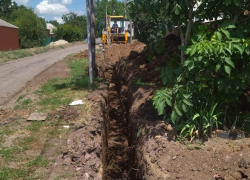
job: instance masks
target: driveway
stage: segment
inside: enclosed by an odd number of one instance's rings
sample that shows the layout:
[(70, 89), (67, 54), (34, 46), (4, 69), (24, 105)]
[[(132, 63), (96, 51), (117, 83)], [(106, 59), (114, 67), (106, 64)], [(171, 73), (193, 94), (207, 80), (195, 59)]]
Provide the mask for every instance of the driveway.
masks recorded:
[(87, 49), (87, 44), (75, 44), (77, 45), (70, 46), (63, 49), (52, 50), (44, 53), (33, 56), (20, 59), (8, 62), (0, 65), (0, 106), (2, 106), (18, 93), (26, 86), (26, 83), (33, 79), (37, 75), (56, 62), (73, 53), (76, 53), (82, 50)]

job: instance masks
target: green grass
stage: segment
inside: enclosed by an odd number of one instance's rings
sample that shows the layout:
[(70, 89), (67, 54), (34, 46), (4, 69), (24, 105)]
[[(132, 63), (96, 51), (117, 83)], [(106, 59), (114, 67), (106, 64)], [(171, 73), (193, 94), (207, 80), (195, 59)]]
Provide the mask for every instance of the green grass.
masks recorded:
[(29, 99), (24, 99), (24, 96), (19, 96), (16, 102), (17, 103), (19, 103), (14, 106), (14, 110), (21, 109), (25, 109), (31, 105), (32, 101), (32, 100), (28, 98)]
[(75, 95), (76, 93), (77, 95), (77, 91), (82, 90), (92, 91), (98, 87), (100, 79), (98, 78), (95, 79), (96, 83), (93, 85), (90, 84), (87, 70), (88, 68), (88, 59), (84, 58), (72, 58), (68, 57), (67, 64), (71, 69), (71, 74), (69, 77), (65, 78), (61, 78), (53, 79), (46, 83), (42, 85), (41, 90), (34, 92), (40, 96), (40, 101), (36, 102), (42, 107), (39, 111), (43, 111), (47, 109), (52, 109), (52, 110), (58, 107), (68, 105), (74, 98), (73, 96), (68, 94), (72, 94), (72, 90), (76, 91)]
[(22, 95), (21, 96), (20, 95), (16, 101), (18, 103), (26, 96)]
[(27, 129), (32, 132), (37, 132), (46, 124), (44, 122), (40, 121), (34, 121), (32, 122), (31, 123), (31, 124)]
[(37, 155), (39, 156), (36, 156), (34, 160), (33, 160), (28, 163), (28, 166), (32, 166), (43, 167), (48, 167), (49, 163), (49, 161), (47, 157), (42, 155)]
[(21, 149), (16, 146), (11, 146), (13, 147), (1, 147), (0, 152), (1, 157), (5, 159), (5, 161), (9, 161), (13, 159), (15, 154), (18, 153), (22, 152), (21, 151)]
[(0, 170), (0, 180), (10, 180), (23, 179), (27, 179), (28, 172), (22, 169), (18, 169), (3, 167), (1, 167)]
[(23, 139), (18, 142), (18, 146), (22, 147), (24, 150), (28, 150), (29, 149), (29, 145), (33, 142), (37, 140), (34, 136), (27, 136), (29, 137), (24, 137)]
[(21, 105), (24, 106), (26, 106), (32, 103), (32, 100), (30, 99), (24, 99), (26, 100), (22, 101)]

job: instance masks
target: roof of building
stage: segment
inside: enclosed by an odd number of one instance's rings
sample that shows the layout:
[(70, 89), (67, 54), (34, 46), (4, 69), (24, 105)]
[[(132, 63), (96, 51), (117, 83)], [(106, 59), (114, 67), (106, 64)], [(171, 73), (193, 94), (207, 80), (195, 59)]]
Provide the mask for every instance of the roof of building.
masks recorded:
[(50, 34), (54, 34), (53, 31), (55, 29), (57, 29), (57, 27), (56, 27), (50, 23), (46, 23), (46, 27), (50, 32)]
[(1, 19), (0, 20), (0, 26), (4, 27), (17, 28), (18, 28), (18, 27), (11, 24)]

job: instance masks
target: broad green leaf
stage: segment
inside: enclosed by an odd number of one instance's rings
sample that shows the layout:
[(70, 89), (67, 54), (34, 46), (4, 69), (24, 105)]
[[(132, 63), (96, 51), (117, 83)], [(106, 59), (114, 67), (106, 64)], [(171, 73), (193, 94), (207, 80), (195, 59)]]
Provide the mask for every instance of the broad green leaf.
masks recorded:
[(191, 64), (191, 61), (190, 60), (186, 60), (183, 65), (184, 66), (188, 66), (190, 62)]
[(178, 46), (178, 49), (185, 51), (188, 49), (184, 46)]
[(171, 120), (175, 125), (176, 118), (177, 120), (177, 115), (175, 111), (173, 110), (171, 114)]
[(231, 54), (232, 54), (231, 50), (228, 48), (226, 48), (227, 51)]
[(167, 98), (165, 100), (168, 105), (171, 106), (172, 106), (172, 102)]
[(216, 32), (216, 35), (219, 41), (223, 40), (222, 39), (222, 34), (220, 32)]
[(234, 47), (239, 50), (240, 54), (242, 55), (244, 51), (244, 49), (242, 45), (234, 44)]
[(232, 58), (226, 57), (225, 58), (226, 63), (230, 65), (231, 67), (235, 68), (235, 66), (231, 59)]
[(176, 104), (174, 107), (174, 108), (178, 115), (181, 116), (183, 115), (181, 111), (177, 106)]
[(195, 62), (191, 61), (190, 62), (188, 65), (188, 70), (191, 71), (194, 67), (194, 63)]
[(183, 99), (183, 101), (186, 105), (191, 106), (192, 106), (192, 104), (189, 100), (185, 99)]
[(177, 5), (176, 7), (175, 5), (175, 9), (174, 13), (177, 15), (181, 14), (180, 13), (180, 10)]
[(201, 115), (198, 114), (198, 113), (194, 115), (192, 119), (193, 120), (194, 120)]
[(248, 46), (245, 48), (245, 51), (249, 56), (250, 52), (250, 46)]
[(233, 22), (230, 20), (227, 20), (223, 21), (223, 23), (221, 25), (222, 28), (225, 28), (231, 25), (233, 25)]
[(190, 98), (191, 95), (189, 94), (183, 94), (183, 97), (186, 99)]
[(189, 111), (188, 110), (186, 105), (184, 104), (182, 104), (182, 110), (185, 112)]
[(224, 65), (224, 70), (225, 68), (226, 73), (230, 75), (231, 73), (231, 67), (227, 65)]
[(221, 68), (221, 64), (217, 64), (216, 67), (216, 71), (217, 71)]
[(229, 29), (236, 28), (236, 26), (234, 25), (230, 25), (226, 27)]
[(229, 31), (225, 30), (226, 29), (221, 28), (221, 31), (226, 35), (228, 39), (230, 39), (230, 35)]
[(191, 49), (190, 56), (194, 55), (196, 52), (197, 46), (191, 46)]
[(232, 40), (230, 41), (235, 42), (240, 42), (242, 40), (238, 38), (232, 38)]

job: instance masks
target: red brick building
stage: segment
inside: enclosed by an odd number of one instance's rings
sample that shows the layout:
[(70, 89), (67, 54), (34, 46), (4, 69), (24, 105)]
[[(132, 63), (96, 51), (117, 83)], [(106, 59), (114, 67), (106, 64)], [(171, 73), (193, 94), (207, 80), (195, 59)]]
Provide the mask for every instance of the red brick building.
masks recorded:
[(18, 27), (15, 26), (0, 19), (0, 51), (4, 51), (13, 50), (19, 49), (19, 44), (18, 31)]

